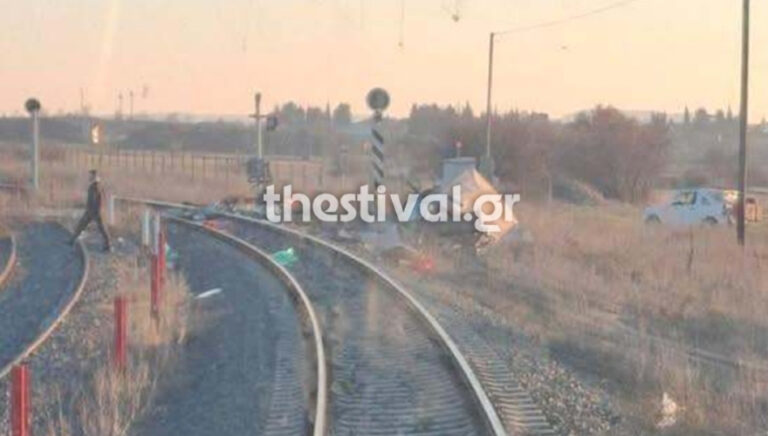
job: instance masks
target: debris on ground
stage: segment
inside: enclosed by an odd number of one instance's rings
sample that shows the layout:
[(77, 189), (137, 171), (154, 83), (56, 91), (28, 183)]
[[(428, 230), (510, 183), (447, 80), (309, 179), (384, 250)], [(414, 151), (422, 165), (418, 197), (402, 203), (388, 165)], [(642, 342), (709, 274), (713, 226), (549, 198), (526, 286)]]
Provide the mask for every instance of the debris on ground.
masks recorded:
[(165, 247), (165, 254), (166, 270), (175, 270), (178, 263), (179, 257), (179, 253), (175, 250), (166, 242)]
[(435, 269), (435, 264), (434, 259), (429, 256), (425, 255), (421, 255), (411, 263), (411, 268), (416, 272), (421, 274), (425, 274), (432, 273)]
[(214, 219), (205, 219), (202, 224), (204, 227), (215, 230), (220, 230), (220, 226), (218, 222)]
[(398, 225), (394, 223), (380, 223), (375, 225), (368, 225), (359, 232), (360, 239), (368, 250), (374, 253), (379, 254), (405, 246), (402, 241)]
[(661, 419), (657, 424), (657, 428), (662, 429), (670, 427), (674, 425), (677, 421), (678, 413), (680, 409), (678, 405), (671, 397), (667, 392), (664, 392), (662, 396), (661, 409)]
[(286, 267), (290, 267), (298, 261), (298, 258), (293, 247), (286, 248), (287, 249), (273, 253), (272, 258), (275, 262), (282, 266)]
[(194, 297), (199, 300), (208, 298), (221, 293), (223, 292), (223, 288), (215, 288), (201, 293)]

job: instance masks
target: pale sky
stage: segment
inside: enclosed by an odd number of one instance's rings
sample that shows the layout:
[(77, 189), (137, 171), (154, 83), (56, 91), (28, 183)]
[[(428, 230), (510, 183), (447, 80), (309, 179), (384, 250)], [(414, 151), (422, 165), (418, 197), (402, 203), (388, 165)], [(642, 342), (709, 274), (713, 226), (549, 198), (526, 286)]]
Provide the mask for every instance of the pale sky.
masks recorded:
[[(611, 4), (616, 0), (0, 0), (0, 113), (21, 112), (25, 98), (36, 95), (50, 112), (78, 110), (81, 88), (95, 113), (114, 114), (118, 92), (124, 92), (127, 112), (128, 90), (135, 91), (135, 112), (177, 112), (203, 114), (244, 114), (252, 111), (252, 92), (262, 90), (266, 107), (289, 100), (321, 106), (349, 101), (358, 115), (368, 113), (363, 99), (370, 88), (379, 85), (391, 91), (393, 115), (406, 115), (413, 102), (470, 103), (478, 113), (485, 105), (489, 32), (561, 19)], [(559, 116), (603, 103), (629, 110), (661, 110), (680, 112), (684, 106), (738, 109), (741, 0), (637, 0), (619, 8), (556, 26), (507, 35), (497, 40), (494, 105), (500, 110), (512, 108), (541, 111)], [(751, 120), (759, 120), (768, 110), (768, 0), (753, 0)], [(459, 10), (458, 23), (451, 18), (452, 10)]]

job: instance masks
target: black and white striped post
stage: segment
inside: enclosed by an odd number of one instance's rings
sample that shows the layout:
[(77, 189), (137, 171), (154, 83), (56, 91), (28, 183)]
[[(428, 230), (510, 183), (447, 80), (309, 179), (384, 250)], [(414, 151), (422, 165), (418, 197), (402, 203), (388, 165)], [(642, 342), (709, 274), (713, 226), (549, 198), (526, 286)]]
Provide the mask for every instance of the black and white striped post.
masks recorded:
[(367, 94), (367, 103), (370, 109), (374, 111), (373, 123), (371, 129), (371, 135), (373, 139), (370, 149), (371, 153), (371, 169), (372, 181), (374, 190), (384, 185), (385, 173), (384, 166), (385, 162), (384, 149), (384, 138), (380, 131), (380, 124), (383, 118), (383, 112), (389, 106), (390, 98), (386, 90), (379, 88), (374, 88)]
[(384, 184), (384, 179), (385, 175), (384, 168), (384, 164), (385, 160), (383, 152), (384, 140), (382, 136), (378, 130), (375, 124), (371, 129), (373, 140), (371, 144), (371, 167), (373, 188), (375, 189)]

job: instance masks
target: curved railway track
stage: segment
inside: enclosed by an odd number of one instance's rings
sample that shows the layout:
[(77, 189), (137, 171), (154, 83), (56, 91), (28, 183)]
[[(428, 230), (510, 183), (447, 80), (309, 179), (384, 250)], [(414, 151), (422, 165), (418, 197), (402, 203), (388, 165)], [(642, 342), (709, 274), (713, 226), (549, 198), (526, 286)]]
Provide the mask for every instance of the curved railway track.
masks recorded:
[(37, 350), (62, 322), (83, 293), (88, 275), (89, 265), (88, 254), (81, 242), (72, 247), (68, 244), (69, 232), (58, 224), (47, 222), (34, 222), (25, 226), (15, 239), (16, 253), (14, 263), (9, 263), (6, 268), (13, 268), (13, 275), (0, 292), (0, 330), (0, 379), (4, 378), (14, 365), (22, 361)]
[(10, 277), (16, 262), (16, 258), (17, 248), (15, 236), (7, 227), (0, 225), (0, 252), (0, 256), (2, 268), (0, 271), (0, 291)]
[[(234, 233), (274, 251), (293, 246), (303, 265), (294, 272), (305, 283), (315, 299), (324, 301), (326, 310), (325, 325), (329, 332), (334, 332), (334, 341), (329, 352), (333, 359), (333, 385), (331, 406), (334, 434), (461, 434), (504, 434), (495, 412), (489, 415), (481, 402), (492, 408), (491, 403), (462, 353), (426, 308), (373, 265), (361, 259), (295, 233), (286, 233), (275, 227), (265, 227), (260, 223), (234, 218), (221, 218), (222, 222)], [(476, 397), (478, 391), (484, 396), (482, 400)]]
[(169, 240), (179, 254), (179, 265), (194, 293), (201, 293), (214, 286), (220, 287), (222, 294), (197, 302), (196, 313), (210, 319), (193, 335), (174, 381), (159, 396), (156, 404), (158, 411), (138, 424), (134, 434), (149, 435), (179, 434), (194, 435), (201, 434), (325, 435), (327, 381), (322, 332), (314, 309), (302, 288), (285, 269), (273, 261), (268, 254), (240, 239), (185, 220), (168, 218)]
[[(326, 337), (326, 353), (330, 358), (332, 381), (329, 402), (329, 432), (336, 435), (381, 434), (463, 435), (476, 434), (507, 434), (498, 413), (472, 367), (457, 345), (429, 311), (410, 294), (375, 266), (360, 258), (318, 239), (278, 226), (234, 216), (220, 216), (219, 222), (224, 224), (232, 234), (272, 251), (293, 246), (302, 261), (290, 270), (306, 290), (320, 314)], [(173, 204), (138, 201), (156, 207), (178, 207)]]

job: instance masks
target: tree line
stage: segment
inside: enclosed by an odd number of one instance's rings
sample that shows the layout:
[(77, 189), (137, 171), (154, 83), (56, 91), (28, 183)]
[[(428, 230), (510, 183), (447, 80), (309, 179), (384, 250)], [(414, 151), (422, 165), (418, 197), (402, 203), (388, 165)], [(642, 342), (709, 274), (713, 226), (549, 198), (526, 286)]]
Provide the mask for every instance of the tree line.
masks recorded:
[[(515, 111), (492, 115), (492, 154), (496, 164), (496, 174), (502, 182), (513, 184), (525, 193), (550, 195), (554, 185), (563, 180), (570, 179), (586, 183), (600, 191), (605, 197), (631, 202), (638, 202), (646, 199), (658, 177), (665, 169), (666, 157), (670, 144), (669, 133), (671, 123), (663, 113), (653, 114), (649, 122), (641, 122), (610, 106), (597, 106), (592, 110), (578, 114), (573, 120), (566, 122), (551, 120), (546, 114)], [(458, 109), (452, 107), (442, 108), (435, 105), (413, 106), (408, 122), (409, 134), (432, 138), (424, 146), (432, 148), (431, 152), (444, 156), (457, 153), (457, 143), (461, 143), (460, 152), (465, 155), (482, 156), (485, 151), (486, 114), (476, 116), (468, 105)]]

